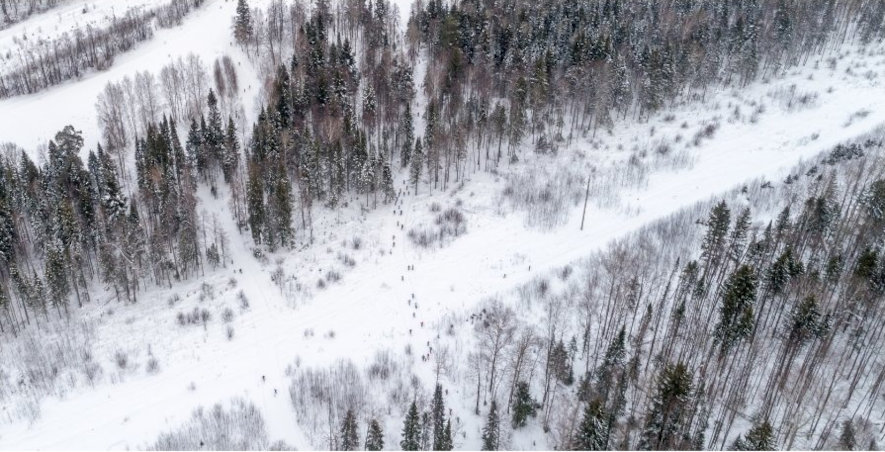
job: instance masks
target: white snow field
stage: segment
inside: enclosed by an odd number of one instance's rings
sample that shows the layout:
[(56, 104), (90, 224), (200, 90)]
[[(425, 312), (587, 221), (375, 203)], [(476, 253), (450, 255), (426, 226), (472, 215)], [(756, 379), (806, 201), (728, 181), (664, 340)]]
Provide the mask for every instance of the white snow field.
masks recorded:
[[(885, 54), (881, 46), (866, 49), (848, 43), (778, 79), (754, 83), (744, 89), (710, 93), (706, 99), (678, 105), (642, 123), (629, 118), (560, 150), (556, 156), (536, 156), (524, 150), (521, 163), (502, 166), (497, 175), (482, 171), (472, 174), (464, 185), (430, 193), (422, 183), (419, 195), (413, 197), (400, 174), (398, 203), (363, 213), (364, 198), (354, 196), (348, 209), (332, 212), (317, 207), (313, 213), (315, 242), (309, 245), (306, 231), (297, 228), (301, 245), (294, 251), (270, 255), (264, 262), (253, 257), (250, 240), (236, 230), (223, 192), (218, 200), (204, 191), (200, 208), (208, 222), (214, 217), (229, 240), (227, 267), (171, 288), (155, 288), (139, 294), (139, 303), (125, 306), (103, 292), (69, 320), (94, 327), (93, 355), (106, 372), (94, 385), (75, 384), (61, 395), (33, 401), (40, 413), (26, 417), (5, 406), (0, 414), (0, 449), (136, 449), (150, 446), (160, 433), (173, 430), (187, 420), (195, 408), (242, 398), (254, 403), (264, 415), (270, 440), (281, 440), (301, 450), (322, 447), (292, 408), (287, 367), (321, 367), (349, 358), (360, 368), (370, 363), (377, 351), (390, 350), (404, 358), (428, 388), (433, 381), (433, 364), (419, 357), (456, 316), (469, 313), (483, 301), (587, 255), (650, 223), (758, 177), (779, 180), (797, 163), (885, 124)], [(117, 58), (114, 68), (33, 95), (0, 100), (0, 142), (10, 141), (33, 151), (68, 122), (84, 130), (88, 149), (98, 141), (94, 99), (107, 82), (147, 68), (156, 69), (177, 56), (193, 52), (208, 62), (226, 52), (236, 59), (243, 80), (257, 81), (241, 51), (232, 46), (229, 26), (235, 2), (206, 0), (208, 4), (188, 16), (183, 26), (158, 32), (152, 40)], [(539, 167), (539, 160), (555, 178), (575, 177), (575, 189), (582, 198), (584, 178), (593, 167), (593, 193), (584, 229), (580, 230), (582, 203), (568, 198), (562, 222), (545, 228), (535, 226), (521, 209), (512, 210), (502, 193), (506, 179), (524, 177), (526, 169)], [(458, 202), (467, 219), (467, 233), (439, 249), (419, 249), (405, 236), (409, 228), (432, 221), (431, 204), (449, 207)], [(461, 421), (455, 448), (479, 449), (482, 419), (471, 414), (471, 395), (453, 384), (448, 399)], [(401, 407), (384, 407), (386, 446), (397, 446), (402, 416)], [(539, 430), (528, 430), (511, 439), (513, 449), (548, 449)], [(214, 318), (206, 325), (179, 326), (175, 314), (196, 308), (208, 309)], [(693, 143), (695, 135), (709, 124), (719, 124), (714, 133)], [(321, 289), (316, 284), (332, 270), (342, 277)], [(227, 306), (234, 311), (231, 340), (222, 313)], [(122, 370), (114, 362), (118, 350), (128, 355), (130, 363)], [(145, 371), (149, 355), (159, 360), (158, 373)], [(280, 266), (285, 283), (276, 285), (271, 275)], [(242, 310), (236, 294), (242, 289), (250, 308)], [(662, 141), (672, 147), (666, 155), (655, 154)], [(244, 97), (248, 114), (255, 113), (256, 104)], [(343, 264), (345, 255), (354, 259), (355, 265)]]
[[(153, 38), (115, 57), (114, 65), (107, 71), (90, 71), (81, 78), (29, 95), (0, 99), (0, 142), (12, 142), (36, 154), (37, 149), (43, 148), (56, 132), (70, 123), (84, 132), (85, 149), (94, 149), (101, 137), (96, 117), (95, 105), (98, 96), (108, 82), (118, 82), (126, 76), (133, 77), (137, 71), (150, 70), (157, 74), (164, 65), (192, 53), (200, 57), (208, 68), (217, 57), (229, 55), (236, 65), (241, 83), (243, 108), (248, 112), (256, 111), (257, 76), (240, 48), (234, 45), (230, 25), (237, 2), (221, 0), (206, 0), (203, 5), (186, 16), (181, 26), (156, 30)], [(0, 31), (0, 46), (11, 44), (12, 34), (29, 33), (33, 30), (45, 30), (42, 20), (59, 18), (62, 10), (82, 8), (84, 3), (120, 13), (129, 2), (108, 1), (102, 2), (84, 1), (59, 8), (43, 15), (34, 16), (6, 30)], [(158, 0), (141, 0), (134, 5), (166, 3)], [(57, 29), (63, 27), (52, 22)], [(70, 27), (70, 22), (65, 22), (65, 27)]]
[(72, 33), (78, 28), (85, 29), (86, 25), (97, 28), (107, 24), (112, 17), (123, 17), (128, 10), (136, 11), (165, 3), (169, 0), (129, 0), (122, 2), (115, 0), (77, 0), (67, 2), (41, 13), (35, 14), (22, 21), (0, 30), (0, 48), (6, 50), (16, 48), (17, 42), (37, 42), (51, 40), (65, 33)]

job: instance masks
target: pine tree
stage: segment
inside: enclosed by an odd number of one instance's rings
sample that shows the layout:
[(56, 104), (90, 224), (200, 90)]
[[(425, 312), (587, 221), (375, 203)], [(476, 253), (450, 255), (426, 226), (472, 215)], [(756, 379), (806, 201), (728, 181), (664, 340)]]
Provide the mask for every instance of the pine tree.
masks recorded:
[(359, 446), (359, 440), (357, 432), (357, 424), (355, 416), (352, 410), (349, 409), (346, 414), (341, 427), (339, 450), (348, 451), (358, 450)]
[(652, 405), (646, 417), (645, 425), (640, 438), (639, 448), (643, 450), (655, 450), (684, 449), (688, 447), (688, 439), (685, 430), (685, 421), (690, 418), (690, 407), (692, 387), (692, 374), (682, 362), (674, 365), (669, 363), (662, 370), (658, 378), (652, 401)]
[(420, 449), (420, 439), (421, 429), (419, 423), (420, 421), (416, 403), (414, 400), (410, 406), (409, 410), (405, 419), (402, 434), (400, 446), (403, 451), (416, 451)]
[(573, 447), (577, 450), (582, 450), (595, 451), (608, 449), (607, 418), (604, 408), (602, 399), (595, 399), (586, 405), (584, 412), (582, 421), (578, 429), (577, 435), (573, 443)]
[(500, 431), (499, 420), (496, 401), (492, 400), (486, 423), (482, 431), (482, 450), (487, 451), (493, 451), (498, 450), (500, 443)]
[(377, 420), (373, 419), (370, 422), (369, 429), (365, 445), (365, 449), (368, 451), (379, 451), (383, 450), (384, 446), (383, 432), (380, 425)]
[(251, 39), (253, 32), (253, 28), (251, 14), (249, 7), (246, 0), (239, 0), (236, 9), (236, 16), (234, 26), (234, 35), (237, 42), (241, 45), (247, 43), (249, 39)]
[(516, 392), (512, 408), (513, 413), (512, 420), (513, 429), (520, 428), (525, 426), (529, 416), (535, 416), (536, 412), (536, 405), (529, 392), (529, 388), (528, 383), (521, 381), (517, 385)]

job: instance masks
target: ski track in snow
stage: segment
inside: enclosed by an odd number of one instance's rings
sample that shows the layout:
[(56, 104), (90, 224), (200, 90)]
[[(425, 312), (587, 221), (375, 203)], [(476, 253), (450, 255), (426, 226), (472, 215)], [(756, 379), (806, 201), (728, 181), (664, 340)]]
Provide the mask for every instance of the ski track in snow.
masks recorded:
[[(764, 99), (774, 84), (796, 83), (802, 89), (818, 91), (820, 98), (817, 106), (796, 112), (777, 111), (771, 100), (759, 123), (722, 124), (716, 135), (692, 152), (696, 159), (692, 169), (652, 173), (646, 186), (621, 192), (622, 205), (610, 209), (588, 208), (585, 231), (579, 231), (581, 205), (572, 209), (567, 223), (548, 232), (526, 228), (521, 212), (498, 216), (496, 198), (501, 183), (488, 173), (474, 173), (460, 194), (467, 219), (467, 233), (440, 250), (420, 250), (409, 243), (405, 233), (411, 225), (428, 219), (427, 205), (436, 200), (445, 207), (453, 200), (446, 191), (402, 196), (395, 207), (383, 205), (360, 220), (345, 220), (336, 231), (318, 231), (318, 242), (310, 248), (269, 257), (287, 256), (286, 268), (296, 268), (302, 283), (310, 286), (319, 275), (305, 278), (304, 267), (326, 269), (336, 256), (323, 250), (361, 233), (367, 241), (355, 268), (343, 272), (343, 279), (293, 307), (270, 280), (273, 264), (263, 265), (251, 256), (250, 240), (237, 232), (223, 194), (219, 201), (202, 192), (201, 210), (215, 214), (229, 238), (234, 264), (171, 289), (158, 288), (139, 295), (139, 303), (133, 306), (114, 305), (115, 316), (102, 319), (97, 329), (97, 357), (109, 357), (117, 347), (151, 348), (161, 365), (158, 375), (128, 374), (113, 384), (105, 378), (93, 388), (78, 387), (62, 398), (44, 399), (39, 420), (0, 425), (0, 449), (118, 449), (146, 447), (162, 432), (177, 428), (197, 406), (211, 406), (240, 396), (255, 403), (264, 416), (271, 440), (282, 439), (299, 449), (315, 447), (300, 430), (289, 397), (285, 369), (300, 357), (302, 366), (324, 366), (346, 357), (363, 367), (377, 350), (388, 348), (400, 354), (406, 343), (418, 350), (434, 339), (446, 314), (468, 312), (482, 300), (511, 289), (549, 271), (582, 258), (653, 221), (721, 193), (755, 177), (781, 178), (792, 165), (885, 123), (885, 90), (875, 81), (842, 77), (844, 70), (806, 69), (772, 84), (757, 83), (739, 94), (744, 98)], [(173, 56), (193, 51), (205, 59), (230, 39), (228, 27), (202, 27), (199, 39), (193, 39), (192, 28), (230, 18), (233, 2), (210, 1), (181, 27), (160, 32), (140, 49), (120, 56), (113, 70), (34, 95), (0, 101), (0, 136), (29, 147), (48, 138), (29, 129), (16, 136), (14, 118), (45, 118), (31, 125), (47, 135), (67, 123), (92, 122), (94, 97), (107, 81), (148, 67), (156, 70)], [(217, 296), (225, 301), (241, 288), (249, 299), (250, 310), (236, 316), (234, 340), (226, 341), (222, 324), (215, 318), (207, 328), (178, 326), (166, 298), (179, 292), (186, 303), (204, 280), (221, 288), (229, 276), (236, 276), (238, 286)], [(652, 123), (618, 124), (607, 143), (630, 143), (635, 136), (647, 136)], [(682, 119), (703, 119), (710, 104), (678, 109), (676, 124), (654, 122), (659, 134), (675, 131)], [(463, 411), (468, 437), (461, 446), (478, 449), (481, 420)], [(427, 377), (431, 365), (412, 355), (415, 373)], [(52, 108), (89, 98), (88, 109)], [(864, 108), (870, 113), (846, 126), (849, 115)], [(338, 214), (316, 209), (317, 224)], [(98, 317), (102, 307), (87, 307), (82, 315)], [(399, 432), (387, 427), (388, 447)], [(725, 91), (715, 99), (723, 103), (734, 99)], [(406, 302), (414, 292), (418, 310)], [(394, 207), (403, 209), (403, 216), (389, 214)], [(305, 329), (312, 329), (316, 335), (306, 338)], [(397, 221), (408, 223), (403, 231), (396, 225)], [(334, 330), (333, 340), (323, 336)], [(591, 160), (597, 151), (586, 151)], [(381, 256), (376, 249), (391, 251)], [(513, 446), (531, 448), (529, 443)]]

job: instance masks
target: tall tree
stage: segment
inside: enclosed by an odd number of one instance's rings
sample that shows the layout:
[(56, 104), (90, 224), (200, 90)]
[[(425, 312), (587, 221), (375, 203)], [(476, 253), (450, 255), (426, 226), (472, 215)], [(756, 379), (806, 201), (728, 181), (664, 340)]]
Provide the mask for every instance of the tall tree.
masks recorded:
[(380, 425), (376, 419), (372, 419), (370, 422), (369, 429), (365, 445), (365, 449), (368, 451), (379, 451), (383, 450), (384, 446), (383, 432)]
[(400, 442), (400, 446), (403, 451), (416, 451), (420, 449), (420, 438), (421, 432), (420, 421), (416, 403), (414, 400), (411, 404), (405, 419), (402, 434), (402, 438)]
[(604, 411), (604, 406), (601, 399), (594, 399), (586, 405), (581, 423), (578, 429), (577, 435), (573, 442), (573, 447), (577, 450), (586, 450), (591, 451), (608, 450), (607, 416)]
[(493, 451), (498, 450), (500, 443), (500, 432), (499, 417), (497, 411), (497, 405), (495, 400), (492, 400), (486, 423), (482, 431), (482, 450), (487, 451)]
[(687, 449), (691, 445), (688, 437), (686, 422), (690, 417), (691, 395), (693, 389), (692, 374), (684, 364), (680, 363), (665, 365), (658, 378), (652, 400), (652, 404), (646, 418), (639, 445), (640, 449), (647, 450)]
[(415, 145), (411, 157), (410, 163), (409, 180), (414, 189), (416, 196), (418, 192), (418, 183), (420, 182), (424, 161), (424, 154), (421, 139), (416, 139)]
[(773, 433), (773, 429), (769, 422), (766, 420), (755, 425), (742, 437), (739, 436), (732, 445), (732, 450), (743, 451), (769, 451), (778, 449)]
[(346, 451), (359, 450), (359, 440), (357, 430), (357, 424), (355, 416), (352, 410), (348, 409), (345, 415), (341, 428), (339, 450)]
[(250, 8), (246, 0), (238, 0), (234, 25), (234, 35), (237, 42), (242, 45), (247, 43), (253, 37), (253, 26)]
[(236, 129), (232, 117), (229, 117), (224, 143), (224, 153), (221, 161), (224, 180), (227, 183), (231, 183), (239, 164), (239, 153), (240, 155), (239, 142), (236, 133)]
[(517, 388), (512, 407), (512, 422), (513, 428), (520, 428), (525, 426), (529, 416), (535, 416), (536, 412), (536, 404), (530, 395), (528, 383), (521, 380), (517, 385)]
[(724, 356), (737, 342), (750, 336), (754, 323), (753, 305), (756, 298), (757, 278), (755, 271), (747, 265), (743, 265), (730, 276), (724, 287), (719, 314), (719, 320), (713, 333), (720, 346), (720, 356)]
[(436, 385), (430, 409), (432, 418), (433, 450), (442, 450), (444, 439), (445, 417), (445, 410), (442, 387), (440, 384), (436, 384)]

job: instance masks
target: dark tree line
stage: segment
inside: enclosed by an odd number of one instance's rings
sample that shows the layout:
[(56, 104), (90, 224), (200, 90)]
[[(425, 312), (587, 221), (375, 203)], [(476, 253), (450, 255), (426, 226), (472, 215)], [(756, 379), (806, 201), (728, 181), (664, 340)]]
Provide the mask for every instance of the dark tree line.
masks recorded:
[(178, 25), (189, 12), (201, 6), (204, 0), (172, 0), (168, 4), (144, 11), (130, 9), (121, 17), (113, 17), (108, 25), (99, 29), (88, 26), (84, 30), (79, 28), (50, 41), (38, 42), (32, 46), (20, 48), (14, 54), (9, 52), (4, 70), (0, 70), (0, 98), (34, 93), (69, 80), (78, 78), (88, 70), (105, 70), (111, 66), (116, 55), (127, 51), (136, 45), (153, 37), (155, 21), (159, 28), (166, 28)]
[[(274, 190), (283, 171), (264, 168), (285, 165), (299, 204), (302, 228), (310, 228), (310, 204), (316, 200), (334, 208), (350, 194), (368, 194), (373, 206), (378, 194), (388, 198), (387, 169), (407, 168), (408, 179), (416, 194), (424, 182), (430, 190), (444, 188), (475, 170), (494, 168), (503, 158), (514, 162), (526, 141), (538, 152), (550, 152), (577, 135), (611, 125), (616, 118), (632, 114), (643, 119), (682, 95), (702, 96), (710, 85), (743, 85), (759, 77), (776, 75), (843, 39), (850, 29), (864, 42), (880, 37), (885, 1), (813, 4), (795, 1), (671, 2), (596, 1), (542, 2), (432, 1), (415, 5), (404, 42), (397, 38), (390, 6), (385, 2), (345, 2), (333, 8), (323, 1), (306, 11), (303, 5), (272, 2), (267, 10), (251, 9), (241, 0), (233, 24), (234, 37), (274, 76), (268, 83), (267, 107), (256, 130), (264, 131), (264, 147), (247, 173), (264, 181), (250, 184), (254, 209), (290, 195)], [(421, 111), (415, 111), (414, 62), (421, 51), (429, 59), (422, 87), (427, 101)], [(279, 221), (257, 210), (252, 222), (275, 236), (273, 223)], [(417, 115), (423, 116), (424, 130), (414, 130)], [(269, 129), (280, 138), (267, 139)], [(263, 156), (281, 156), (271, 162)]]
[[(253, 239), (272, 248), (289, 245), (293, 236), (293, 221), (306, 230), (311, 230), (311, 207), (315, 201), (333, 208), (348, 202), (350, 194), (363, 195), (366, 206), (390, 201), (395, 197), (392, 162), (397, 156), (398, 144), (414, 140), (411, 129), (405, 130), (401, 124), (411, 124), (409, 105), (414, 95), (411, 69), (393, 47), (386, 31), (392, 29), (393, 19), (386, 2), (365, 5), (356, 1), (343, 10), (332, 10), (321, 1), (309, 15), (293, 5), (289, 17), (303, 21), (292, 25), (294, 45), (287, 62), (278, 66), (270, 86), (267, 103), (254, 126), (246, 158), (248, 222)], [(247, 31), (246, 24), (255, 21), (255, 29), (268, 29), (282, 11), (270, 8), (266, 25), (258, 21), (264, 15), (257, 12), (246, 18), (247, 8), (237, 8), (242, 16), (234, 21), (238, 40), (261, 39), (261, 34)], [(359, 54), (348, 36), (354, 34), (344, 22), (357, 30), (356, 35), (378, 44), (365, 46)], [(357, 8), (358, 20), (351, 22), (353, 10), (346, 8)]]
[(643, 2), (626, 0), (544, 1), (431, 0), (419, 3), (409, 22), (408, 38), (413, 55), (426, 48), (429, 59), (424, 88), (428, 101), (424, 115), (427, 125), (422, 141), (428, 181), (434, 187), (456, 180), (468, 169), (494, 165), (503, 158), (515, 161), (520, 145), (526, 139), (537, 152), (548, 152), (579, 134), (609, 126), (614, 119), (632, 114), (642, 119), (665, 107), (671, 100), (683, 95), (701, 96), (714, 84), (743, 85), (761, 76), (772, 76), (820, 51), (830, 42), (840, 42), (850, 29), (863, 43), (881, 37), (885, 2), (805, 2), (792, 0), (692, 1)]
[(233, 193), (241, 180), (238, 142), (232, 120), (224, 125), (219, 116), (214, 95), (211, 91), (207, 100), (209, 118), (192, 127), (184, 144), (172, 122), (165, 116), (158, 122), (148, 124), (146, 134), (135, 139), (135, 183), (132, 192), (126, 193), (115, 158), (100, 146), (83, 161), (79, 156), (84, 142), (80, 132), (68, 125), (49, 143), (47, 163), (39, 167), (21, 150), (10, 147), (0, 160), (0, 299), (3, 320), (0, 328), (14, 332), (26, 325), (51, 315), (66, 316), (73, 299), (80, 306), (90, 301), (89, 284), (97, 280), (113, 291), (119, 301), (138, 302), (137, 292), (150, 285), (169, 285), (202, 272), (206, 265), (223, 265), (226, 260), (227, 237), (197, 213), (196, 188), (201, 181), (214, 186), (214, 178), (222, 177), (231, 184)]

